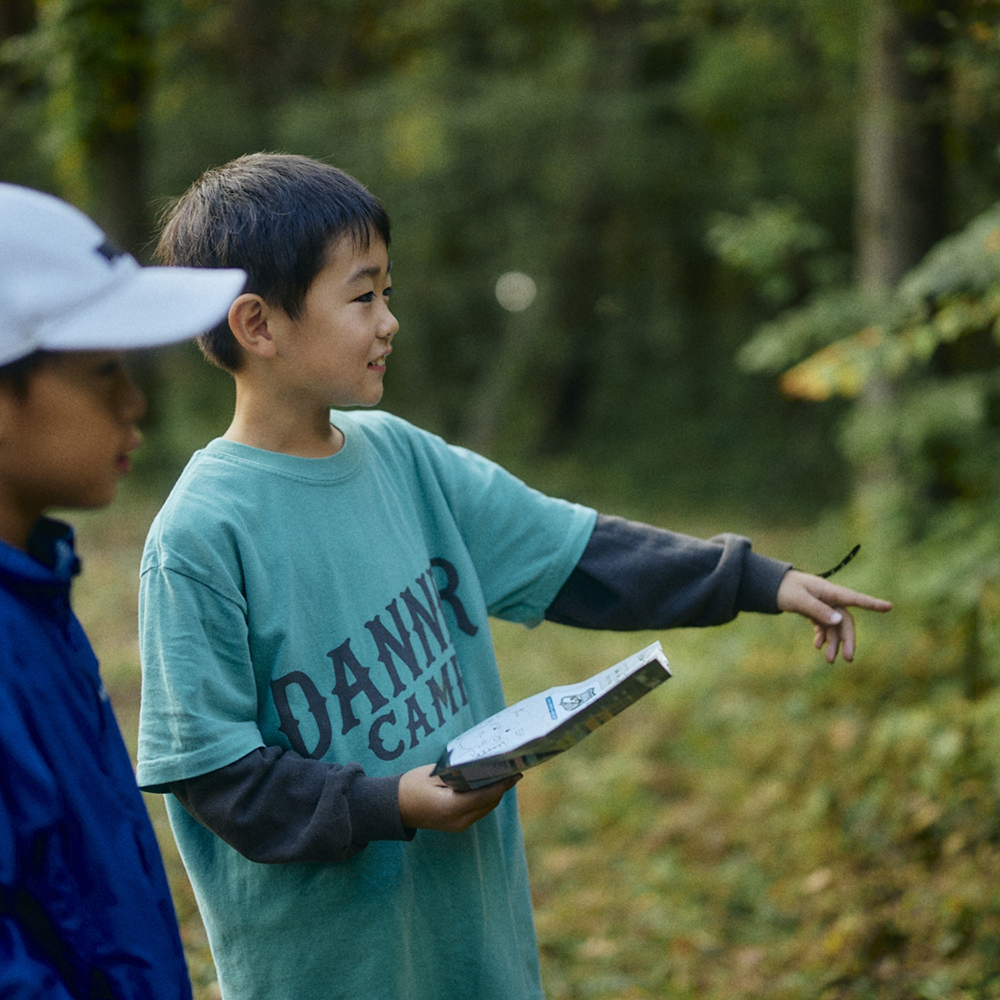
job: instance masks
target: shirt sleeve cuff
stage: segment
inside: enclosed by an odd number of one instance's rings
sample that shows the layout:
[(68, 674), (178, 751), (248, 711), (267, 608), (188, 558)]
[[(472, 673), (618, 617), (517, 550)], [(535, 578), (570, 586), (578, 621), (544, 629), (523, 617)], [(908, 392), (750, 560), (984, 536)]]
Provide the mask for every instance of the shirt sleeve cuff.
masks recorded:
[(777, 606), (777, 592), (785, 575), (791, 567), (790, 563), (784, 562), (750, 551), (747, 556), (737, 595), (737, 607), (741, 611), (776, 614), (780, 612)]
[(380, 777), (360, 774), (352, 781), (345, 794), (350, 809), (352, 840), (356, 845), (378, 840), (412, 840), (416, 831), (403, 825), (399, 809), (398, 795), (399, 775)]

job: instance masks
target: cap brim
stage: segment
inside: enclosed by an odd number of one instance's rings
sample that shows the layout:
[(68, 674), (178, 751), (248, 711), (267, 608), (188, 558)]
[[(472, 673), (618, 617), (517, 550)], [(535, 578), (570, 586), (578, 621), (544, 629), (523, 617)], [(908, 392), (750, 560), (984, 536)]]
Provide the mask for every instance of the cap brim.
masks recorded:
[(229, 307), (244, 287), (246, 276), (242, 270), (175, 267), (142, 267), (135, 269), (127, 280), (93, 302), (61, 318), (48, 329), (42, 338), (45, 348), (53, 350), (123, 350), (158, 347), (190, 339), (213, 328), (227, 315)]

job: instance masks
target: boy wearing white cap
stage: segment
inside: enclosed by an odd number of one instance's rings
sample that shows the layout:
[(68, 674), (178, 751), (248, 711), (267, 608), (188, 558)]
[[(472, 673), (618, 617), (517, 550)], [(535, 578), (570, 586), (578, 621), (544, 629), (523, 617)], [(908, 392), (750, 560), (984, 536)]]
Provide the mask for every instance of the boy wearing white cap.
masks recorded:
[(98, 508), (110, 502), (139, 438), (134, 425), (146, 403), (124, 368), (120, 350), (161, 345), (190, 338), (217, 323), (244, 284), (242, 271), (146, 268), (112, 245), (91, 219), (54, 197), (14, 185), (0, 184), (0, 757), (0, 996), (63, 998), (114, 997), (118, 1000), (185, 1000), (191, 990), (168, 887), (152, 829), (88, 641), (69, 604), (70, 583), (79, 569), (70, 528), (44, 514), (51, 507)]

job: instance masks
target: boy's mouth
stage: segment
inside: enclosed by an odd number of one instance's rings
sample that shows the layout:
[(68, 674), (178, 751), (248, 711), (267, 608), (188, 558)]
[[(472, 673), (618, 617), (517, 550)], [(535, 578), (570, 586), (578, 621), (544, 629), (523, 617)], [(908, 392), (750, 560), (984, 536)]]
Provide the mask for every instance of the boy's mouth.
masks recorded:
[(127, 474), (131, 469), (132, 463), (129, 455), (142, 444), (142, 435), (134, 428), (130, 433), (127, 441), (123, 450), (116, 459), (116, 466), (121, 474)]

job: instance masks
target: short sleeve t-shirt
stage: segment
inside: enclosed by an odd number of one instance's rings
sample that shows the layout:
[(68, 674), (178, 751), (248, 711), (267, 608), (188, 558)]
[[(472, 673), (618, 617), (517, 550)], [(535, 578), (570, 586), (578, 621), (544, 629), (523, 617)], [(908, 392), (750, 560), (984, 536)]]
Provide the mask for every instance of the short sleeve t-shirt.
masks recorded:
[[(358, 762), (369, 775), (393, 775), (437, 760), (449, 740), (505, 704), (487, 623), (490, 614), (531, 625), (540, 619), (586, 547), (597, 514), (589, 509), (541, 495), (488, 461), (382, 412), (334, 413), (345, 447), (328, 459), (304, 459), (217, 440), (193, 457), (152, 526), (143, 559), (140, 607), (143, 676), (138, 779), (143, 787), (160, 787), (222, 767), (265, 744), (336, 763)], [(346, 862), (266, 865), (250, 862), (193, 819), (171, 796), (167, 803), (176, 837), (201, 906), (226, 1000), (285, 996), (387, 1000), (519, 1000), (541, 996), (531, 905), (515, 797), (509, 793), (499, 808), (461, 835), (419, 831), (411, 842), (377, 841)]]

